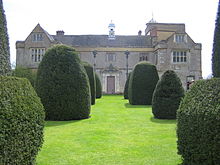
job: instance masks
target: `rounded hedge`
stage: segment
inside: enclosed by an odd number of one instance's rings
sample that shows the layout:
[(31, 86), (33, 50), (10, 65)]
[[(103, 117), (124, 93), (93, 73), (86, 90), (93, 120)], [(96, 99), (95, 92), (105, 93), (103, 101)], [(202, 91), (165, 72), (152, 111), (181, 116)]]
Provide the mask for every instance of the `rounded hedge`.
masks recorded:
[(183, 161), (183, 165), (219, 165), (220, 161), (220, 99), (220, 79), (211, 79), (209, 80), (202, 80), (195, 82), (191, 88), (186, 94), (177, 112), (177, 135), (178, 139), (177, 144), (178, 152), (182, 157)]
[(95, 71), (96, 88), (96, 98), (101, 98), (102, 96), (102, 87), (100, 79), (97, 73)]
[(90, 88), (91, 96), (91, 104), (93, 105), (95, 104), (96, 94), (96, 83), (94, 71), (92, 65), (91, 65), (87, 62), (82, 62), (83, 65), (86, 71), (87, 75), (89, 79)]
[(20, 78), (14, 77), (6, 77), (0, 76), (0, 165), (29, 165), (34, 164), (36, 156), (42, 145), (43, 141), (43, 133), (45, 113), (39, 97), (37, 95), (35, 91), (28, 80)]
[(128, 93), (129, 81), (131, 74), (131, 72), (130, 72), (126, 81), (124, 89), (124, 99), (128, 99)]
[(179, 107), (180, 102), (184, 95), (184, 89), (183, 89), (181, 81), (175, 72), (171, 70), (168, 70), (163, 74), (161, 78), (158, 82), (155, 89), (153, 94), (152, 105), (152, 114), (153, 112), (155, 118), (162, 119), (176, 119), (176, 114), (177, 110)]
[(158, 73), (156, 68), (155, 65), (153, 65), (144, 61), (137, 64), (132, 72), (129, 82), (129, 88), (128, 93), (129, 99), (129, 103), (133, 105), (151, 105), (153, 92), (159, 79)]
[(91, 104), (90, 91), (89, 82), (88, 77), (82, 64), (77, 53), (73, 48), (63, 45), (57, 45), (47, 50), (39, 66), (37, 75), (36, 88), (37, 92), (41, 99), (45, 109), (46, 113), (46, 120), (73, 120), (84, 119), (89, 117)]
[(13, 70), (12, 75), (16, 77), (25, 78), (26, 78), (30, 81), (31, 85), (35, 88), (36, 75), (37, 75), (36, 72), (32, 71), (31, 69), (19, 66), (15, 66), (17, 67)]

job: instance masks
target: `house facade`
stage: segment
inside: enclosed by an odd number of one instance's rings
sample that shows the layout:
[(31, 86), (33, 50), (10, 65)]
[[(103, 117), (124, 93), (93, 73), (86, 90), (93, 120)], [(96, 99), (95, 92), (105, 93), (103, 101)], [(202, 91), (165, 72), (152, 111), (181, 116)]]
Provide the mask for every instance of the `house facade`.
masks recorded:
[(145, 25), (146, 27), (144, 35), (140, 30), (137, 35), (115, 35), (115, 25), (112, 23), (109, 24), (109, 35), (65, 35), (64, 31), (57, 31), (55, 35), (51, 35), (38, 24), (26, 39), (25, 41), (16, 41), (16, 65), (33, 69), (37, 69), (40, 62), (47, 49), (56, 44), (65, 44), (74, 47), (79, 54), (82, 61), (86, 61), (92, 65), (100, 77), (103, 89), (102, 88), (103, 93), (113, 94), (116, 93), (123, 93), (125, 83), (129, 72), (131, 72), (136, 64), (141, 61), (148, 61), (156, 66), (160, 77), (166, 70), (173, 70), (177, 73), (181, 80), (184, 88), (186, 89), (187, 83), (193, 80), (197, 80), (202, 78), (201, 61), (201, 44), (194, 42), (185, 30), (185, 24), (156, 23), (155, 21), (151, 21)]

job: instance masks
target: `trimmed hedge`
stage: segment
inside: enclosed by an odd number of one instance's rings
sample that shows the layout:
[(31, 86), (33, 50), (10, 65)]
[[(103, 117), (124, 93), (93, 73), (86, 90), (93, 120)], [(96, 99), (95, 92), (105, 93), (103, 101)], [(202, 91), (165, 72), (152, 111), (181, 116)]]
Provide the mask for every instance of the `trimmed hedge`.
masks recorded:
[(90, 113), (91, 103), (89, 82), (88, 77), (84, 68), (81, 62), (77, 53), (73, 48), (63, 45), (57, 45), (47, 50), (39, 66), (37, 76), (36, 85), (36, 89), (39, 96), (40, 96), (46, 112), (46, 120), (75, 120), (88, 118)]
[(124, 89), (124, 99), (128, 99), (128, 93), (129, 81), (131, 74), (131, 72), (130, 72), (126, 81)]
[(208, 80), (202, 80), (195, 82), (186, 95), (181, 103), (179, 108), (177, 112), (177, 135), (178, 139), (177, 144), (178, 152), (182, 157), (183, 161), (183, 165), (219, 165), (220, 161), (220, 99), (220, 79), (212, 79)]
[(43, 133), (45, 113), (39, 97), (37, 95), (35, 91), (28, 80), (15, 77), (6, 77), (0, 76), (0, 165), (29, 165), (34, 164), (36, 156), (42, 145), (43, 141)]
[(129, 103), (133, 105), (151, 105), (152, 101), (152, 96), (157, 83), (159, 79), (158, 73), (156, 68), (155, 65), (153, 65), (144, 61), (137, 64), (132, 72), (129, 82), (129, 88), (128, 93), (129, 99)]
[(26, 78), (30, 81), (31, 85), (35, 88), (35, 84), (36, 78), (37, 73), (33, 71), (30, 69), (24, 67), (18, 66), (17, 65), (14, 71), (13, 69), (12, 75), (16, 77), (25, 78)]
[(168, 70), (163, 74), (161, 78), (158, 82), (155, 89), (153, 94), (152, 105), (152, 114), (153, 112), (155, 118), (162, 119), (176, 119), (176, 114), (177, 110), (179, 107), (180, 102), (184, 95), (184, 89), (183, 89), (181, 81), (175, 72), (171, 70)]
[(97, 73), (95, 71), (96, 88), (96, 98), (101, 98), (102, 96), (102, 87), (100, 79)]
[(96, 83), (94, 71), (92, 65), (91, 65), (87, 62), (82, 62), (83, 65), (86, 71), (87, 75), (89, 79), (90, 88), (91, 96), (91, 104), (93, 105), (95, 104), (96, 94)]

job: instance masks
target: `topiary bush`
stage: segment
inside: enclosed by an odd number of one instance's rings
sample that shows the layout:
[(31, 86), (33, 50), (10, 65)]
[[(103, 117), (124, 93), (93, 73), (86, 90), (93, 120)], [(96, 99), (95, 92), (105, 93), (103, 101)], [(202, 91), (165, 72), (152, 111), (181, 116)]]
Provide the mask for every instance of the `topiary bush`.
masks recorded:
[(132, 72), (131, 76), (129, 80), (129, 88), (128, 93), (129, 99), (129, 103), (133, 105), (151, 105), (153, 92), (157, 83), (157, 82), (159, 79), (158, 73), (156, 68), (155, 65), (153, 65), (144, 61), (137, 64)]
[(41, 99), (45, 109), (46, 115), (46, 120), (73, 120), (84, 119), (89, 117), (91, 104), (90, 91), (89, 82), (88, 77), (82, 64), (77, 53), (73, 48), (63, 45), (57, 45), (47, 50), (39, 66), (37, 76), (36, 84), (36, 88), (37, 92)]
[(177, 110), (179, 107), (180, 102), (184, 95), (184, 89), (183, 89), (181, 81), (175, 72), (171, 70), (168, 70), (163, 74), (161, 78), (158, 82), (155, 89), (153, 94), (152, 105), (152, 114), (153, 112), (155, 118), (162, 119), (176, 119), (176, 114)]
[(90, 88), (91, 96), (91, 104), (93, 105), (95, 104), (96, 94), (96, 83), (94, 71), (92, 65), (91, 65), (87, 62), (82, 62), (83, 65), (86, 71), (87, 75), (89, 79)]
[(186, 94), (177, 112), (177, 135), (178, 139), (177, 144), (178, 152), (182, 157), (183, 161), (183, 165), (219, 165), (220, 161), (220, 113), (220, 79), (211, 79), (209, 80), (202, 80), (195, 82), (190, 89)]
[(39, 97), (37, 95), (35, 91), (28, 80), (15, 77), (6, 77), (0, 76), (0, 165), (30, 165), (34, 164), (36, 156), (42, 145), (43, 141), (43, 133), (45, 113)]
[(30, 81), (31, 85), (35, 88), (35, 84), (36, 78), (37, 73), (33, 71), (30, 69), (23, 67), (19, 66), (15, 66), (17, 67), (13, 70), (12, 75), (16, 77), (25, 78), (26, 78)]
[(128, 99), (128, 93), (129, 81), (131, 73), (132, 72), (130, 72), (126, 81), (124, 89), (124, 99)]
[(95, 71), (96, 88), (96, 98), (101, 98), (102, 96), (102, 87), (100, 79), (97, 73)]

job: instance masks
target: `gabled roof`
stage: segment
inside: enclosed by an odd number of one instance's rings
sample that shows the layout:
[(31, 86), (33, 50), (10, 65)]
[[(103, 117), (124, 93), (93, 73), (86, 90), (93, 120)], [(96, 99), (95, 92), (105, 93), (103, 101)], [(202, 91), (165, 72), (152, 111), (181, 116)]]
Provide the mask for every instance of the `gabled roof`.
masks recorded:
[(108, 39), (108, 35), (52, 35), (56, 42), (57, 41), (63, 44), (72, 45), (70, 46), (89, 47), (148, 47), (152, 47), (150, 36), (134, 36), (116, 35), (116, 36), (114, 40), (110, 40)]

